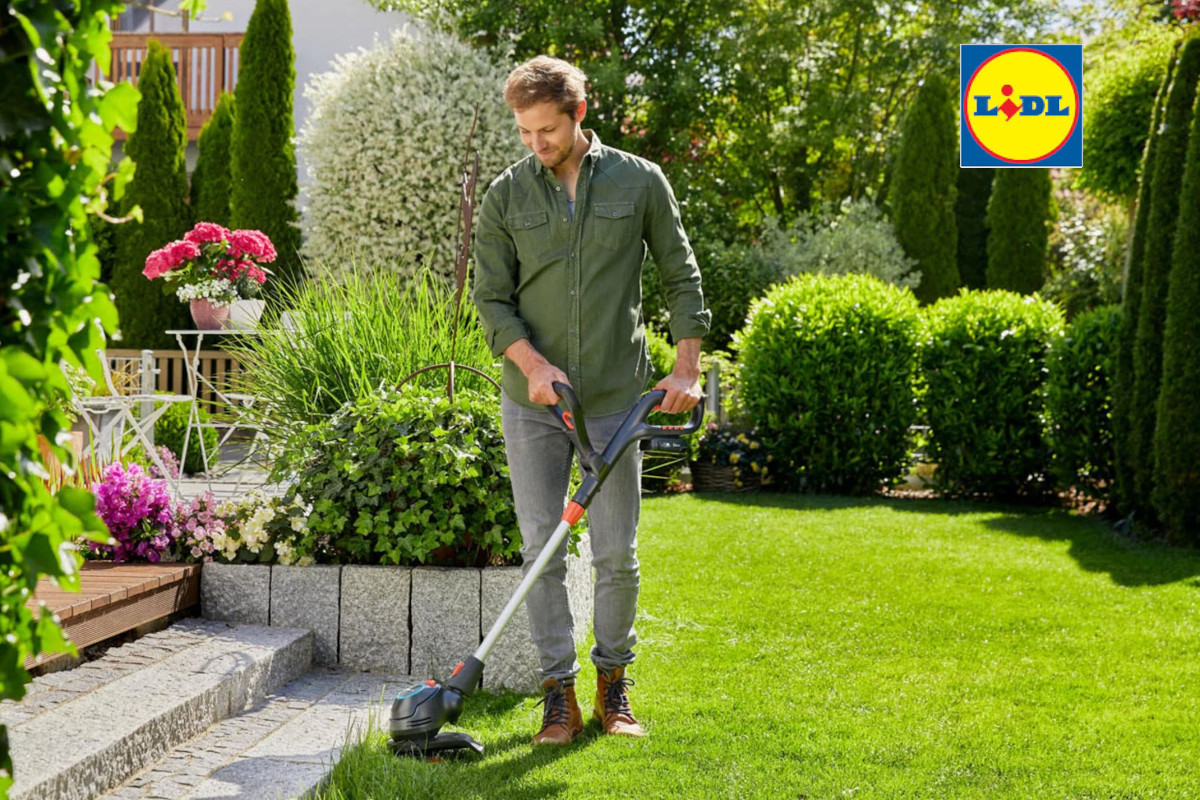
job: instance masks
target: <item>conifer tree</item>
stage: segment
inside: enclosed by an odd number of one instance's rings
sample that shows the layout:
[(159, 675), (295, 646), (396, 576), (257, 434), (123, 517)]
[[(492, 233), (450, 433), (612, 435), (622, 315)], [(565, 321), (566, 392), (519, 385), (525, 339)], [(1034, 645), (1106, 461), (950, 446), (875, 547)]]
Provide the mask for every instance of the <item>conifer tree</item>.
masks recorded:
[(1149, 133), (1141, 162), (1136, 216), (1130, 241), (1123, 284), (1122, 312), (1114, 379), (1112, 416), (1115, 484), (1112, 497), (1123, 516), (1135, 512), (1134, 456), (1132, 450), (1132, 417), (1134, 370), (1134, 344), (1142, 291), (1143, 259), (1160, 125), (1167, 96), (1171, 85), (1178, 56), (1178, 48), (1172, 51), (1165, 76), (1157, 94), (1152, 111)]
[(998, 289), (1027, 294), (1039, 291), (1045, 283), (1052, 184), (1048, 168), (1003, 168), (997, 170), (988, 207), (988, 229), (986, 282), (989, 289)]
[(1183, 164), (1186, 158), (1197, 80), (1200, 76), (1200, 39), (1192, 38), (1183, 45), (1164, 109), (1154, 169), (1143, 261), (1142, 287), (1133, 352), (1134, 379), (1131, 412), (1131, 447), (1133, 474), (1134, 504), (1144, 518), (1153, 514), (1152, 498), (1154, 474), (1154, 437), (1158, 397), (1161, 385), (1163, 323), (1166, 315), (1167, 284), (1178, 217)]
[(922, 303), (931, 303), (939, 298), (954, 295), (960, 284), (956, 254), (958, 237), (955, 216), (956, 179), (958, 171), (955, 117), (953, 96), (944, 78), (933, 72), (922, 84), (903, 124), (900, 144), (890, 194), (896, 235), (906, 254), (917, 261), (922, 278), (914, 293)]
[(119, 314), (122, 348), (172, 348), (177, 343), (163, 331), (191, 327), (189, 309), (172, 294), (164, 294), (162, 281), (150, 281), (142, 274), (148, 254), (183, 235), (191, 226), (186, 165), (186, 116), (170, 52), (154, 40), (150, 40), (137, 86), (142, 96), (138, 106), (137, 130), (129, 134), (124, 151), (136, 165), (134, 177), (127, 188), (121, 207), (124, 211), (136, 205), (142, 208), (143, 222), (130, 221), (116, 227), (116, 254), (112, 284)]
[(199, 154), (191, 180), (191, 203), (195, 220), (228, 226), (230, 222), (230, 207), (231, 169), (230, 146), (232, 130), (234, 125), (234, 97), (228, 93), (222, 93), (210, 118), (201, 129), (198, 141)]
[(991, 168), (958, 169), (957, 185), (956, 216), (958, 238), (957, 261), (962, 286), (973, 289), (986, 289), (987, 243), (987, 206), (990, 199), (995, 170)]
[(247, 25), (241, 48), (241, 64), (235, 96), (235, 121), (231, 142), (232, 164), (231, 223), (234, 227), (260, 230), (272, 240), (278, 253), (278, 259), (272, 266), (275, 277), (268, 287), (300, 276), (298, 212), (295, 205), (298, 188), (293, 139), (293, 98), (295, 75), (291, 17), (286, 0), (258, 0)]
[(1155, 467), (1152, 500), (1158, 517), (1173, 540), (1191, 543), (1200, 543), (1200, 370), (1197, 344), (1200, 340), (1200, 133), (1200, 111), (1199, 107), (1194, 114), (1185, 165), (1167, 289), (1166, 314), (1163, 330), (1161, 388), (1157, 403), (1154, 447)]

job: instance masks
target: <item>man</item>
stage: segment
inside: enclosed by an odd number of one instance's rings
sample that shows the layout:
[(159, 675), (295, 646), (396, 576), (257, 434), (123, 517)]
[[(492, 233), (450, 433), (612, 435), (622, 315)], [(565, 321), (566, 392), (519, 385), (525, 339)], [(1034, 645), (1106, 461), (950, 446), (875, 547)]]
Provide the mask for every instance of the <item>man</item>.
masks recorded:
[[(529, 156), (509, 168), (491, 184), (482, 202), (477, 229), (474, 298), (492, 353), (504, 356), (502, 419), (525, 566), (528, 570), (557, 526), (567, 499), (572, 445), (547, 407), (560, 400), (551, 383), (570, 384), (581, 401), (593, 447), (604, 448), (646, 385), (651, 371), (641, 319), (641, 269), (647, 246), (656, 260), (669, 299), (677, 357), (674, 371), (656, 385), (666, 391), (663, 412), (687, 412), (699, 401), (700, 343), (711, 318), (703, 303), (698, 267), (680, 221), (677, 203), (658, 166), (602, 144), (593, 131), (580, 128), (586, 114), (584, 73), (564, 61), (540, 56), (518, 67), (508, 77), (504, 95)], [(607, 734), (643, 736), (630, 707), (625, 667), (633, 661), (634, 623), (639, 583), (636, 536), (640, 507), (640, 454), (631, 447), (614, 468), (588, 510), (595, 581), (593, 661), (599, 671), (594, 714)], [(567, 593), (565, 544), (526, 596), (532, 636), (539, 653), (544, 702), (543, 723), (533, 744), (568, 744), (583, 730), (582, 717), (574, 691), (577, 662)]]

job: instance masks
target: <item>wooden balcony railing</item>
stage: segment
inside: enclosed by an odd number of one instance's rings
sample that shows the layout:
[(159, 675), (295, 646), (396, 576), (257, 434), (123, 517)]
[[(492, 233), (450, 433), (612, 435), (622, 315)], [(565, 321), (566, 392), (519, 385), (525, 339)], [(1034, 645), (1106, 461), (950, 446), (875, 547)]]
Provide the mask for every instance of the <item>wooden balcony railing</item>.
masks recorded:
[[(240, 65), (240, 47), (244, 33), (114, 33), (111, 44), (112, 58), (110, 72), (105, 77), (113, 82), (128, 81), (137, 83), (149, 39), (154, 39), (171, 51), (186, 114), (189, 141), (196, 141), (201, 128), (211, 115), (221, 91), (234, 92)], [(125, 138), (125, 132), (118, 130), (114, 135), (119, 139)], [(94, 67), (94, 77), (99, 78), (99, 68)]]

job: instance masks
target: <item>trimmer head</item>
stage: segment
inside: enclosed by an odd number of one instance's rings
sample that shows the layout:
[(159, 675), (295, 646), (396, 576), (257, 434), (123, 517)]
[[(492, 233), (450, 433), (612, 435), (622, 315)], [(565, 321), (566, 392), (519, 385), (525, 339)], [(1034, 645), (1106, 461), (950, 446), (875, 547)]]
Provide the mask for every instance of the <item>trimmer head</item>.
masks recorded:
[(389, 744), (396, 754), (420, 757), (453, 750), (470, 749), (482, 754), (483, 746), (465, 733), (439, 733), (442, 727), (457, 720), (462, 711), (464, 696), (469, 695), (478, 683), (478, 676), (483, 664), (468, 658), (466, 671), (460, 663), (447, 687), (432, 679), (413, 685), (398, 693), (393, 702), (391, 714)]

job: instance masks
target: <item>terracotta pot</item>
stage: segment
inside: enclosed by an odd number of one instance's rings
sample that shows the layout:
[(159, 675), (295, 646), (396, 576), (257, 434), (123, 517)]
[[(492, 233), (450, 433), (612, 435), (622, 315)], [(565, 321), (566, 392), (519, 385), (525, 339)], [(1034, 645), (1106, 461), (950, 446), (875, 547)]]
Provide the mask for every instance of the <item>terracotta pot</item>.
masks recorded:
[(230, 310), (229, 306), (216, 306), (211, 301), (204, 299), (193, 299), (189, 303), (192, 319), (198, 330), (219, 330), (223, 328), (229, 316)]

